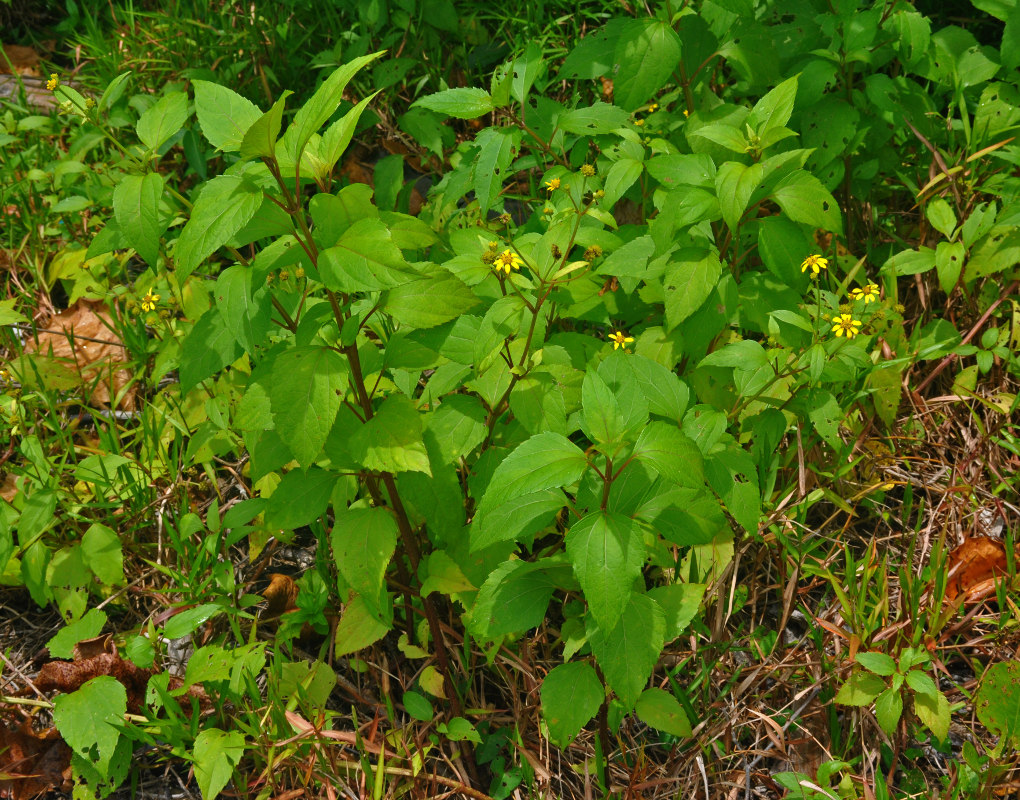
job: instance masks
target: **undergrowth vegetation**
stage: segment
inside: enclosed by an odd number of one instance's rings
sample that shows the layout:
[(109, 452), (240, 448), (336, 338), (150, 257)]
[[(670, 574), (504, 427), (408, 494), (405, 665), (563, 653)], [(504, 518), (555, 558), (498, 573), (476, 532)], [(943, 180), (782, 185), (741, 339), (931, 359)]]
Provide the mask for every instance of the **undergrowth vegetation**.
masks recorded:
[[(177, 0), (164, 9), (69, 3), (45, 77), (57, 109), (45, 114), (15, 94), (0, 113), (1, 573), (4, 601), (1, 750), (0, 779), (19, 798), (55, 787), (86, 798), (144, 786), (158, 768), (201, 797), (777, 797), (820, 798), (995, 797), (1012, 790), (1020, 717), (1014, 540), (1020, 439), (1016, 426), (1020, 305), (1020, 5), (1002, 0), (929, 17), (904, 0), (697, 0), (683, 4), (525, 3), (518, 12), (452, 0), (205, 5)], [(70, 780), (33, 762), (56, 737), (66, 743)]]

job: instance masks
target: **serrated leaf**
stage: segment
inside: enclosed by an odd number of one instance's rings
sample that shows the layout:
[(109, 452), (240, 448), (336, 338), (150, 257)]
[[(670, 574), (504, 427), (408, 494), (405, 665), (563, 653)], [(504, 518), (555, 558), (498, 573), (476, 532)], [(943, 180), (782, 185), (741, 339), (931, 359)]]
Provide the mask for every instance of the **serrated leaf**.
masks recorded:
[(642, 431), (633, 451), (633, 457), (643, 462), (668, 480), (687, 488), (701, 488), (704, 478), (703, 457), (695, 442), (676, 427), (667, 423), (655, 421), (648, 424)]
[(391, 234), (383, 222), (377, 218), (364, 218), (356, 221), (344, 231), (336, 246), (328, 248), (320, 254), (318, 264), (324, 285), (333, 290), (347, 293), (363, 291), (375, 291), (393, 288), (416, 279), (420, 276), (407, 262), (400, 250), (392, 240)]
[(253, 158), (258, 157), (271, 158), (275, 155), (277, 142), (282, 128), (282, 119), (286, 100), (293, 92), (285, 90), (271, 108), (252, 123), (244, 134), (240, 147), (240, 155), (244, 158)]
[(359, 596), (354, 597), (344, 608), (335, 636), (335, 656), (341, 656), (356, 652), (376, 642), (389, 632), (390, 626), (378, 619), (376, 614), (368, 607), (363, 597)]
[(627, 111), (632, 111), (650, 98), (664, 86), (680, 62), (681, 54), (680, 39), (669, 23), (649, 17), (630, 20), (620, 33), (614, 52), (614, 103)]
[(128, 175), (120, 179), (113, 192), (114, 213), (122, 234), (129, 244), (149, 266), (155, 270), (158, 258), (160, 238), (165, 228), (160, 224), (159, 205), (163, 190), (163, 180), (161, 175), (153, 172), (144, 176)]
[(607, 633), (598, 627), (590, 636), (592, 650), (607, 682), (617, 695), (624, 707), (630, 709), (635, 705), (661, 653), (664, 642), (665, 621), (662, 609), (646, 594), (633, 594), (616, 627)]
[(367, 607), (377, 613), (382, 608), (386, 591), (385, 573), (397, 544), (398, 531), (395, 519), (389, 510), (381, 508), (361, 508), (348, 510), (337, 514), (331, 536), (333, 556), (338, 569), (349, 585), (363, 597)]
[(221, 369), (237, 360), (241, 354), (241, 349), (232, 335), (227, 329), (222, 316), (217, 309), (211, 308), (203, 315), (189, 333), (183, 344), (180, 371), (180, 382), (182, 390), (186, 392)]
[(100, 676), (86, 682), (77, 691), (59, 695), (54, 700), (53, 723), (73, 752), (105, 776), (115, 752), (126, 707), (127, 699), (124, 685), (111, 676)]
[(195, 778), (202, 794), (203, 800), (214, 800), (232, 779), (234, 769), (244, 755), (245, 741), (243, 734), (237, 730), (228, 732), (213, 728), (207, 728), (199, 733), (195, 740), (193, 753)]
[(163, 97), (141, 115), (136, 125), (136, 134), (149, 150), (156, 151), (182, 128), (188, 118), (188, 96), (183, 92), (172, 92)]
[(747, 123), (756, 133), (759, 137), (764, 138), (770, 131), (781, 128), (787, 124), (791, 118), (797, 93), (799, 76), (795, 75), (772, 89), (754, 105), (747, 119)]
[(235, 152), (241, 148), (246, 133), (263, 114), (255, 104), (228, 88), (219, 84), (201, 80), (193, 80), (195, 94), (196, 114), (206, 139), (220, 151)]
[(271, 298), (268, 292), (253, 293), (252, 284), (252, 270), (250, 266), (235, 265), (221, 272), (217, 280), (214, 294), (217, 308), (222, 316), (224, 325), (244, 351), (253, 355), (273, 326)]
[(484, 213), (493, 205), (501, 190), (504, 182), (511, 176), (507, 171), (513, 160), (520, 138), (519, 130), (506, 128), (486, 128), (477, 137), (478, 153), (474, 166), (474, 190), (479, 203), (480, 210)]
[(421, 107), (450, 116), (462, 119), (472, 119), (492, 111), (494, 107), (491, 95), (483, 89), (466, 87), (450, 89), (429, 95), (418, 100), (412, 104), (412, 108)]
[(178, 238), (174, 251), (178, 280), (183, 281), (200, 263), (228, 241), (246, 225), (255, 215), (263, 201), (263, 191), (254, 184), (237, 175), (221, 175), (205, 184), (191, 212), (191, 217)]
[(421, 416), (410, 399), (403, 395), (395, 394), (386, 398), (373, 417), (364, 424), (350, 437), (349, 448), (351, 455), (366, 469), (394, 473), (408, 471), (415, 471), (432, 474), (422, 434)]
[(924, 725), (929, 728), (936, 738), (941, 741), (945, 741), (948, 735), (951, 719), (950, 705), (947, 699), (941, 692), (937, 692), (933, 695), (919, 693), (914, 695), (914, 710), (917, 716)]
[(652, 727), (669, 734), (680, 737), (690, 737), (692, 733), (691, 725), (684, 710), (676, 697), (662, 689), (654, 687), (644, 691), (637, 702), (635, 710), (638, 717), (644, 722)]
[(73, 658), (74, 646), (80, 641), (93, 638), (99, 635), (106, 623), (108, 617), (102, 610), (92, 608), (82, 618), (66, 625), (45, 644), (51, 657), (61, 659), (69, 659)]
[(666, 297), (665, 302), (666, 308), (667, 332), (671, 330), (694, 314), (711, 294), (722, 275), (722, 266), (717, 254), (710, 251), (697, 260), (693, 255), (690, 259), (671, 264), (667, 269), (663, 284)]
[(347, 367), (343, 357), (330, 348), (318, 346), (292, 347), (279, 355), (273, 364), (272, 381), (270, 396), (276, 430), (289, 445), (296, 460), (303, 466), (308, 466), (319, 456), (343, 399), (347, 384)]
[(640, 575), (646, 556), (642, 531), (631, 518), (618, 513), (594, 511), (572, 525), (565, 538), (566, 551), (582, 589), (592, 615), (601, 629), (610, 630), (617, 624), (632, 594), (635, 581)]
[(108, 586), (124, 584), (123, 557), (122, 544), (116, 532), (100, 523), (93, 523), (86, 531), (81, 542), (82, 554), (85, 564), (102, 583)]
[(527, 562), (513, 560), (504, 562), (490, 574), (480, 589), (474, 606), (471, 611), (472, 626), (478, 636), (485, 638), (493, 638), (499, 635), (521, 633), (542, 624), (545, 618), (552, 592), (561, 585), (548, 573), (543, 562)]
[(841, 686), (834, 699), (838, 703), (851, 706), (861, 706), (870, 705), (887, 687), (886, 682), (881, 677), (860, 669), (854, 669), (848, 681)]
[(881, 693), (875, 700), (875, 715), (880, 726), (887, 735), (892, 736), (895, 732), (903, 710), (903, 700), (900, 692), (890, 687)]
[(559, 748), (566, 748), (576, 735), (597, 713), (605, 698), (605, 692), (593, 667), (585, 662), (570, 662), (553, 668), (544, 678), (540, 690), (543, 715), (549, 728), (550, 738)]
[(884, 653), (876, 652), (859, 652), (856, 656), (856, 661), (868, 670), (877, 675), (889, 677), (896, 673), (897, 667), (895, 660), (890, 656)]
[(459, 317), (480, 302), (477, 296), (458, 278), (449, 273), (438, 272), (427, 276), (423, 276), (389, 290), (382, 308), (398, 322), (412, 328), (423, 329), (432, 328)]
[(352, 139), (363, 112), (369, 104), (380, 92), (376, 91), (361, 101), (336, 122), (332, 123), (323, 135), (319, 150), (320, 155), (326, 172), (331, 171), (346, 150)]
[(772, 197), (782, 210), (791, 220), (836, 233), (842, 233), (841, 213), (837, 203), (832, 195), (814, 175), (803, 170), (797, 170), (783, 179), (772, 192)]
[(1014, 661), (995, 663), (986, 670), (981, 680), (981, 684), (976, 694), (974, 704), (978, 718), (989, 731), (1014, 743), (1020, 742), (1020, 662)]
[(313, 466), (305, 470), (291, 470), (284, 475), (270, 498), (265, 517), (265, 527), (274, 530), (281, 529), (291, 531), (311, 523), (327, 512), (331, 493), (339, 478), (336, 473)]

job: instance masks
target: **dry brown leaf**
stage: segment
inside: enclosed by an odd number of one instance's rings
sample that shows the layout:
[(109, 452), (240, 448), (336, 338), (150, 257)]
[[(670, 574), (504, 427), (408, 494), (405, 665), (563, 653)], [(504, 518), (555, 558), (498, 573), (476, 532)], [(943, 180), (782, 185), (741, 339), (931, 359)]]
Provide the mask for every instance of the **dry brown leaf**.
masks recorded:
[(8, 44), (3, 44), (2, 48), (3, 54), (0, 58), (0, 74), (14, 74), (36, 76), (40, 74), (39, 69), (40, 55), (31, 47)]
[(12, 473), (8, 473), (0, 486), (0, 498), (8, 502), (13, 502), (19, 491), (16, 482), (16, 478)]
[(139, 713), (143, 706), (147, 683), (154, 671), (142, 669), (130, 662), (123, 659), (115, 652), (104, 652), (100, 655), (73, 661), (51, 661), (43, 665), (34, 681), (35, 686), (42, 692), (57, 691), (67, 693), (75, 691), (87, 681), (99, 676), (111, 676), (124, 685), (126, 691), (128, 712)]
[(950, 553), (948, 561), (949, 578), (946, 589), (946, 598), (953, 600), (964, 594), (966, 602), (978, 602), (994, 594), (997, 582), (1007, 577), (1007, 556), (1004, 544), (1001, 540), (980, 536), (966, 538), (962, 544)]
[[(55, 315), (39, 327), (49, 332), (39, 333), (38, 340), (30, 339), (25, 346), (26, 354), (37, 352), (54, 358), (73, 368), (85, 386), (92, 387), (90, 402), (109, 406), (111, 399), (111, 382), (114, 396), (119, 396), (130, 379), (130, 372), (117, 367), (127, 361), (126, 349), (114, 330), (111, 315), (107, 307), (101, 302), (81, 299), (69, 308)], [(130, 411), (135, 409), (135, 391), (133, 386), (123, 393), (118, 406), (121, 410)]]
[(291, 577), (280, 573), (272, 573), (270, 577), (270, 584), (262, 594), (268, 604), (263, 615), (267, 618), (276, 617), (282, 614), (296, 609), (296, 604), (299, 588)]
[(14, 800), (29, 800), (55, 789), (69, 793), (71, 787), (71, 770), (70, 766), (71, 750), (53, 727), (39, 734), (32, 730), (31, 720), (25, 720), (18, 728), (12, 728), (0, 723), (0, 797), (8, 797)]

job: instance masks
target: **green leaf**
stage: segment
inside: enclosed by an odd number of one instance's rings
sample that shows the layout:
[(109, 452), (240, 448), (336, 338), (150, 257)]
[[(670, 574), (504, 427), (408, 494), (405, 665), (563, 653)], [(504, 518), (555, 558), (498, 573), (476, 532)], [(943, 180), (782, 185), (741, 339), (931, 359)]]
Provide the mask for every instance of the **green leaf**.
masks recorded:
[(241, 348), (249, 354), (255, 354), (258, 347), (264, 343), (265, 338), (273, 327), (271, 297), (268, 291), (252, 292), (253, 271), (250, 266), (234, 265), (221, 272), (217, 280), (214, 294), (217, 308), (222, 316), (224, 325)]
[(549, 432), (534, 436), (521, 444), (498, 465), (479, 504), (475, 518), (476, 522), (488, 512), (504, 503), (529, 493), (566, 486), (579, 480), (587, 465), (587, 458), (582, 450), (561, 434)]
[(263, 115), (260, 109), (250, 101), (228, 88), (218, 84), (201, 80), (193, 80), (197, 117), (206, 138), (217, 150), (232, 152), (240, 150), (247, 132)]
[(108, 774), (119, 738), (127, 703), (126, 691), (124, 685), (111, 676), (100, 676), (86, 682), (77, 691), (59, 695), (54, 699), (53, 723), (73, 752), (92, 766), (104, 777)]
[(487, 430), (485, 425), (486, 413), (480, 401), (472, 395), (453, 394), (443, 397), (440, 407), (426, 417), (427, 428), (434, 433), (447, 463), (457, 463), (458, 459), (466, 456), (484, 441)]
[(335, 636), (335, 656), (341, 656), (356, 652), (376, 642), (389, 632), (390, 626), (379, 620), (377, 616), (368, 606), (362, 596), (358, 595), (345, 605)]
[(842, 233), (841, 213), (837, 203), (831, 194), (813, 174), (802, 170), (796, 170), (781, 180), (772, 193), (772, 197), (782, 210), (791, 220), (836, 233)]
[[(729, 150), (742, 154), (748, 152), (749, 142), (740, 129), (724, 122), (714, 122), (706, 125), (692, 132), (691, 136), (701, 137), (720, 145)], [(737, 162), (727, 162), (723, 167)]]
[(612, 456), (618, 448), (628, 428), (624, 414), (616, 395), (605, 381), (595, 371), (587, 370), (582, 385), (582, 401), (584, 417), (584, 431), (594, 442), (605, 447), (608, 454)]
[(681, 53), (680, 39), (669, 23), (648, 17), (629, 20), (619, 35), (614, 54), (614, 103), (627, 111), (632, 111), (655, 95), (670, 79), (673, 72), (680, 63)]
[(423, 329), (432, 328), (457, 318), (479, 303), (479, 298), (458, 278), (441, 270), (430, 275), (420, 277), (388, 291), (383, 307), (397, 322), (412, 328)]
[(994, 664), (985, 671), (975, 697), (974, 704), (978, 718), (988, 730), (1014, 744), (1020, 742), (1020, 661), (1007, 661)]
[(391, 234), (383, 222), (376, 218), (364, 218), (357, 221), (344, 231), (337, 245), (320, 253), (318, 264), (323, 282), (331, 290), (347, 293), (365, 291), (375, 291), (393, 288), (416, 279), (419, 275), (405, 260), (400, 250), (392, 240)]
[(669, 642), (677, 638), (698, 614), (707, 586), (706, 584), (676, 583), (663, 586), (656, 586), (647, 593), (663, 610), (665, 617), (665, 641)]
[(643, 430), (634, 448), (633, 457), (643, 462), (665, 478), (681, 486), (695, 489), (701, 487), (704, 479), (703, 457), (695, 442), (687, 436), (675, 426), (663, 422), (655, 421), (648, 424)]
[(190, 219), (182, 231), (175, 246), (176, 270), (179, 281), (183, 281), (206, 258), (227, 242), (253, 218), (263, 202), (263, 191), (253, 183), (238, 175), (220, 175), (205, 184), (192, 210)]
[(928, 205), (925, 211), (928, 220), (934, 228), (947, 237), (951, 236), (957, 225), (957, 222), (955, 214), (947, 201), (940, 197), (935, 197)]
[(478, 88), (453, 88), (423, 97), (412, 104), (412, 108), (421, 107), (450, 116), (462, 119), (471, 119), (481, 116), (494, 110), (492, 98), (488, 92)]
[(305, 470), (291, 470), (285, 474), (269, 499), (265, 520), (265, 527), (271, 530), (284, 530), (291, 531), (311, 523), (324, 514), (327, 510), (332, 492), (339, 478), (337, 473), (312, 466)]
[(618, 513), (594, 511), (572, 525), (565, 538), (566, 551), (582, 589), (592, 615), (602, 630), (610, 630), (615, 626), (626, 608), (645, 561), (645, 549), (642, 531), (632, 519)]
[(415, 719), (428, 722), (433, 720), (435, 716), (435, 712), (431, 703), (421, 694), (415, 691), (408, 691), (403, 694), (402, 701), (405, 708), (409, 715)]
[(887, 687), (886, 682), (880, 677), (864, 670), (854, 669), (848, 681), (841, 686), (834, 699), (836, 703), (851, 706), (863, 706), (870, 705)]
[(124, 584), (123, 555), (121, 542), (116, 532), (100, 523), (93, 523), (86, 531), (82, 538), (81, 547), (85, 564), (104, 585), (111, 586)]
[(204, 800), (211, 800), (219, 795), (232, 778), (234, 769), (244, 755), (245, 745), (244, 735), (238, 731), (226, 732), (216, 728), (209, 728), (200, 732), (195, 739), (193, 753), (195, 778)]
[(467, 740), (479, 745), (483, 743), (480, 735), (472, 724), (466, 719), (462, 717), (452, 717), (448, 723), (441, 723), (437, 726), (437, 730), (442, 733), (451, 741), (463, 741)]
[[(611, 166), (605, 178), (604, 187), (605, 194), (600, 203), (600, 207), (611, 208), (637, 180), (641, 175), (644, 169), (644, 162), (631, 158), (621, 158)], [(650, 237), (639, 237), (639, 239), (631, 242), (619, 249), (624, 250), (635, 241), (639, 242), (644, 241), (651, 245)], [(606, 273), (606, 263), (602, 263), (599, 271)], [(613, 255), (621, 251), (617, 250)], [(618, 274), (610, 272), (606, 274)]]
[(328, 173), (339, 160), (349, 146), (361, 117), (368, 104), (380, 93), (376, 91), (365, 98), (330, 126), (322, 136), (319, 151), (324, 167), (324, 171)]
[(903, 700), (900, 692), (892, 688), (888, 688), (879, 695), (875, 702), (875, 712), (877, 721), (884, 732), (890, 736), (894, 735), (903, 710)]
[(723, 218), (730, 231), (736, 231), (755, 191), (761, 184), (764, 178), (764, 170), (761, 164), (746, 165), (732, 161), (721, 164), (716, 175), (716, 192)]
[(227, 328), (222, 316), (217, 309), (211, 308), (197, 322), (187, 336), (182, 347), (181, 363), (179, 377), (182, 391), (186, 392), (221, 369), (234, 362), (240, 357), (242, 350)]
[(115, 217), (127, 242), (152, 269), (156, 270), (160, 241), (164, 228), (160, 223), (159, 205), (163, 190), (163, 180), (161, 175), (153, 172), (144, 176), (128, 175), (121, 178), (113, 191), (113, 202)]
[(592, 632), (590, 638), (592, 650), (607, 682), (614, 691), (626, 709), (632, 708), (643, 690), (661, 653), (664, 642), (665, 621), (662, 609), (646, 594), (634, 594), (616, 626), (608, 634), (600, 627)]
[(635, 710), (638, 717), (647, 724), (656, 729), (674, 736), (686, 738), (692, 736), (692, 728), (684, 710), (676, 697), (662, 689), (653, 687), (644, 691), (637, 702)]
[(795, 75), (772, 89), (754, 105), (747, 119), (747, 123), (760, 138), (765, 138), (770, 131), (784, 127), (791, 119), (798, 87), (798, 76)]
[(624, 125), (628, 118), (627, 112), (618, 106), (597, 102), (591, 106), (578, 108), (562, 113), (557, 119), (557, 124), (559, 128), (565, 131), (582, 135), (607, 134)]
[(889, 677), (896, 673), (897, 667), (895, 660), (890, 656), (886, 654), (878, 652), (859, 652), (856, 656), (856, 661), (868, 670), (877, 675)]
[(80, 641), (93, 638), (99, 635), (107, 620), (107, 616), (102, 610), (92, 608), (82, 618), (65, 626), (45, 644), (51, 657), (61, 659), (72, 659), (75, 645)]
[(347, 510), (337, 514), (331, 537), (333, 556), (338, 569), (349, 585), (363, 597), (369, 609), (378, 612), (383, 607), (386, 593), (385, 573), (396, 547), (398, 531), (395, 519), (387, 508), (360, 508)]
[(585, 662), (570, 662), (554, 667), (543, 679), (540, 692), (543, 715), (549, 728), (550, 739), (561, 749), (565, 749), (580, 731), (597, 713), (605, 698), (605, 691), (593, 667)]
[(156, 151), (182, 128), (188, 118), (188, 96), (183, 92), (171, 92), (163, 97), (141, 115), (136, 126), (137, 135), (149, 150)]
[(493, 128), (485, 128), (476, 138), (478, 153), (474, 166), (474, 190), (482, 213), (486, 212), (495, 202), (503, 186), (504, 181), (512, 176), (507, 171), (511, 164), (520, 142), (520, 131), (515, 128)]
[(935, 737), (941, 741), (945, 741), (948, 735), (951, 718), (950, 707), (947, 699), (941, 692), (937, 692), (933, 695), (919, 693), (914, 695), (914, 711), (922, 723), (931, 730)]
[(566, 505), (566, 500), (561, 490), (544, 490), (521, 495), (488, 511), (482, 516), (476, 515), (471, 528), (471, 551), (477, 551), (501, 541), (518, 541), (534, 534), (550, 525), (559, 511)]
[(906, 683), (915, 693), (928, 696), (933, 699), (940, 693), (934, 680), (928, 674), (916, 669), (912, 669), (907, 672), (905, 676)]
[(347, 387), (346, 360), (334, 350), (320, 346), (291, 347), (278, 355), (273, 364), (270, 397), (276, 430), (289, 445), (296, 460), (304, 467), (313, 463), (320, 454), (332, 427)]
[(518, 560), (509, 560), (494, 569), (480, 589), (474, 606), (471, 611), (471, 623), (478, 636), (488, 639), (502, 635), (520, 633), (541, 625), (544, 620), (553, 591), (562, 585), (547, 568), (547, 561), (525, 562)]
[(680, 255), (689, 254), (691, 259), (669, 264), (664, 280), (667, 333), (693, 315), (710, 296), (722, 274), (722, 267), (718, 254), (714, 252), (705, 253), (697, 261), (697, 252), (681, 251)]
[(202, 624), (218, 614), (223, 612), (224, 608), (220, 605), (215, 603), (206, 603), (190, 608), (186, 608), (170, 618), (163, 627), (163, 633), (166, 638), (171, 640), (185, 637), (192, 633)]
[(408, 471), (415, 471), (432, 474), (422, 434), (421, 417), (411, 400), (404, 395), (394, 394), (386, 398), (373, 417), (364, 424), (350, 437), (349, 448), (351, 455), (366, 469), (394, 473)]
[(349, 82), (360, 69), (383, 55), (383, 50), (375, 53), (359, 57), (336, 69), (297, 112), (281, 143), (295, 164), (298, 163), (308, 141), (334, 113), (343, 99), (343, 92)]
[(286, 100), (293, 92), (285, 90), (271, 108), (252, 123), (244, 134), (240, 147), (240, 154), (242, 158), (253, 158), (257, 157), (268, 158), (274, 157), (276, 152), (276, 145), (282, 126), (282, 120)]
[(940, 287), (948, 296), (957, 284), (963, 271), (964, 263), (966, 259), (966, 249), (962, 241), (950, 242), (942, 241), (937, 244), (935, 252), (935, 264)]

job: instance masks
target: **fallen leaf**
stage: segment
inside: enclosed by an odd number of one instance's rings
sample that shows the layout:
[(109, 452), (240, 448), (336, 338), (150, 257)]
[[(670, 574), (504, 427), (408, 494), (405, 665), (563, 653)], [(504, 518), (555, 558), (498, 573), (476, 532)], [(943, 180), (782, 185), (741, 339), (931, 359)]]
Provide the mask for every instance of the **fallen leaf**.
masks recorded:
[(71, 770), (70, 765), (71, 751), (54, 728), (38, 733), (33, 730), (31, 720), (26, 719), (19, 727), (12, 728), (0, 723), (0, 797), (8, 797), (14, 800), (29, 800), (55, 790), (69, 792), (71, 788)]
[(263, 617), (271, 618), (296, 609), (296, 604), (299, 588), (294, 580), (289, 576), (274, 572), (270, 577), (270, 584), (263, 593), (263, 597), (268, 602)]
[(951, 552), (948, 559), (948, 580), (946, 590), (947, 599), (954, 600), (961, 595), (965, 596), (965, 602), (978, 602), (994, 594), (998, 582), (1007, 577), (1007, 556), (1004, 544), (1001, 540), (980, 536), (966, 538), (963, 543)]
[(38, 353), (52, 358), (76, 373), (81, 383), (91, 389), (90, 401), (95, 404), (110, 406), (111, 395), (121, 397), (118, 406), (121, 410), (130, 411), (135, 409), (135, 392), (133, 386), (124, 391), (130, 379), (130, 372), (118, 367), (127, 362), (127, 352), (122, 342), (115, 332), (110, 312), (102, 302), (81, 299), (69, 308), (53, 316), (39, 327), (45, 330), (38, 334), (37, 340), (30, 338), (25, 347), (26, 354)]
[(2, 49), (3, 53), (0, 57), (0, 74), (14, 74), (36, 76), (40, 74), (38, 68), (41, 56), (31, 47), (9, 44), (3, 44)]

